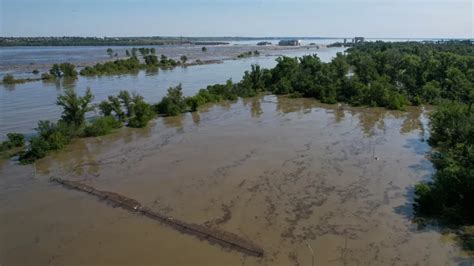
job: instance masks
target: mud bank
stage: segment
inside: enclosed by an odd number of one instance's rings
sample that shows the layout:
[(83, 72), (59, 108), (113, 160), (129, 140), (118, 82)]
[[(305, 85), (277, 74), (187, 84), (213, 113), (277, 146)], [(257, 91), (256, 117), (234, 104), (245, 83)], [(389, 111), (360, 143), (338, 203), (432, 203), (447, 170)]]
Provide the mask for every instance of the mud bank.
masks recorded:
[[(354, 108), (336, 105), (322, 105), (310, 99), (290, 99), (267, 96), (203, 108), (198, 112), (177, 117), (161, 118), (146, 129), (123, 129), (109, 136), (77, 140), (65, 150), (41, 160), (34, 166), (20, 166), (10, 162), (2, 162), (0, 169), (0, 263), (7, 265), (192, 265), (310, 265), (313, 258), (315, 265), (445, 265), (472, 262), (450, 235), (443, 235), (434, 228), (419, 229), (412, 219), (413, 184), (429, 178), (433, 170), (425, 155), (428, 151), (426, 110), (411, 107), (407, 112), (394, 112), (376, 108)], [(237, 252), (222, 252), (221, 247), (207, 244), (120, 208), (112, 209), (87, 195), (59, 189), (48, 181), (50, 176), (67, 176), (73, 180), (128, 196), (156, 211), (193, 223), (235, 233), (260, 245), (266, 252), (262, 258), (250, 257)]]

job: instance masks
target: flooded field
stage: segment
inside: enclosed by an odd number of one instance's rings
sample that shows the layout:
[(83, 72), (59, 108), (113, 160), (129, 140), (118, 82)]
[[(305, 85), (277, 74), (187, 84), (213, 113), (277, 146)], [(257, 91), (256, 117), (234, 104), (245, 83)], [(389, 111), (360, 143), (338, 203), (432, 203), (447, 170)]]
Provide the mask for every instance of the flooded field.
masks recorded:
[[(111, 135), (98, 138), (77, 139), (63, 151), (55, 153), (31, 166), (19, 166), (13, 161), (0, 161), (0, 264), (5, 265), (448, 265), (473, 263), (460, 248), (452, 235), (441, 234), (434, 228), (420, 229), (412, 220), (413, 185), (429, 178), (433, 170), (425, 155), (430, 149), (427, 143), (427, 111), (421, 108), (410, 108), (405, 112), (373, 108), (355, 108), (342, 105), (323, 105), (312, 99), (289, 99), (284, 97), (266, 96), (206, 107), (178, 117), (160, 118), (145, 129), (122, 129)], [(266, 252), (262, 258), (249, 257), (179, 232), (157, 222), (119, 208), (113, 208), (89, 195), (48, 182), (51, 176), (83, 182), (99, 189), (116, 192), (134, 199), (153, 210), (181, 220), (231, 232), (259, 245)]]

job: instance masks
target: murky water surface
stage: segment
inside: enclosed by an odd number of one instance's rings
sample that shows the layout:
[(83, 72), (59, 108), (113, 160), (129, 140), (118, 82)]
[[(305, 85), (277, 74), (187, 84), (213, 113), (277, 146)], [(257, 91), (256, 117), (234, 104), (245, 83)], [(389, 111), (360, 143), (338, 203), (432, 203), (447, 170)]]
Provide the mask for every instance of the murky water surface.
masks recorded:
[[(178, 117), (160, 118), (144, 129), (122, 129), (111, 135), (98, 138), (78, 139), (64, 150), (39, 161), (33, 166), (20, 166), (10, 161), (0, 162), (0, 264), (5, 265), (314, 265), (342, 265), (450, 265), (464, 262), (470, 263), (451, 236), (441, 234), (435, 230), (419, 229), (412, 222), (413, 185), (428, 178), (433, 170), (425, 155), (428, 150), (426, 110), (410, 107), (406, 113), (375, 108), (357, 108), (335, 105), (322, 105), (311, 99), (292, 99), (266, 96), (208, 107)], [(263, 258), (248, 257), (181, 233), (146, 218), (106, 204), (89, 195), (47, 182), (50, 176), (82, 181), (99, 189), (113, 191), (135, 199), (152, 209), (186, 221), (232, 232), (260, 245), (266, 251)]]

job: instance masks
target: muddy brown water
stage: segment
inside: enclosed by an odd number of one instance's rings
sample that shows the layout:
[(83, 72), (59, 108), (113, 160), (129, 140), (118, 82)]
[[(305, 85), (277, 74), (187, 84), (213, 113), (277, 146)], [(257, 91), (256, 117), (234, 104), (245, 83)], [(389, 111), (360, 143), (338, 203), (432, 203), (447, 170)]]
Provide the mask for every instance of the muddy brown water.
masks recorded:
[[(311, 265), (314, 258), (314, 265), (447, 265), (473, 261), (460, 248), (451, 235), (444, 235), (435, 230), (419, 229), (412, 221), (413, 185), (429, 178), (433, 170), (427, 158), (427, 111), (422, 108), (409, 108), (406, 112), (392, 111), (376, 108), (357, 108), (340, 105), (323, 105), (311, 99), (293, 99), (266, 96), (206, 107), (196, 113), (158, 119), (145, 129), (122, 129), (106, 137), (79, 139), (62, 151), (53, 154), (31, 166), (21, 166), (12, 161), (2, 161), (0, 167), (0, 265)], [(80, 181), (97, 188), (122, 194), (135, 199), (151, 209), (189, 222), (231, 232), (260, 245), (266, 252), (262, 258), (251, 257), (183, 234), (147, 218), (106, 204), (89, 195), (49, 182), (50, 175)]]

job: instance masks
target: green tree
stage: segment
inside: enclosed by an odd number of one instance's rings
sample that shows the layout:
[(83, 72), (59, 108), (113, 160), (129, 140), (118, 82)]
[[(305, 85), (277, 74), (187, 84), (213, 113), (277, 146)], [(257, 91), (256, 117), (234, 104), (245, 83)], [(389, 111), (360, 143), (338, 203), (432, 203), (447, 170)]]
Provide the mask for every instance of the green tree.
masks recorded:
[(146, 55), (148, 56), (144, 56), (144, 58), (146, 65), (150, 67), (151, 66), (157, 66), (158, 64), (158, 59), (156, 55)]
[(170, 87), (167, 94), (161, 101), (161, 102), (155, 105), (155, 110), (157, 113), (162, 114), (173, 116), (177, 115), (186, 111), (187, 107), (186, 100), (182, 92), (182, 85), (180, 84), (175, 87)]
[(153, 110), (151, 106), (147, 103), (144, 101), (143, 97), (137, 94), (132, 95), (132, 100), (133, 116), (129, 119), (128, 126), (133, 127), (141, 128), (147, 126), (148, 122), (153, 118)]
[(474, 151), (474, 111), (465, 104), (453, 102), (445, 102), (431, 115), (431, 123), (432, 131), (429, 143), (437, 148), (432, 157), (432, 161), (436, 169), (432, 182), (417, 184), (415, 188), (415, 209), (419, 215), (433, 216), (450, 223), (461, 224), (470, 224), (474, 223), (474, 213), (472, 207), (474, 200)]
[(112, 59), (113, 55), (113, 49), (112, 48), (108, 48), (106, 51), (110, 58), (111, 57)]
[(94, 97), (89, 87), (87, 89), (84, 96), (78, 96), (73, 89), (65, 89), (65, 93), (63, 95), (59, 95), (57, 99), (57, 105), (63, 107), (62, 120), (68, 124), (75, 126), (77, 128), (83, 125), (85, 121), (85, 114), (90, 111), (94, 109), (90, 104)]
[(10, 74), (6, 74), (3, 78), (3, 83), (8, 84), (12, 84), (16, 83), (16, 81), (13, 75)]

